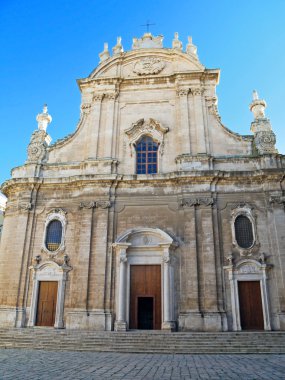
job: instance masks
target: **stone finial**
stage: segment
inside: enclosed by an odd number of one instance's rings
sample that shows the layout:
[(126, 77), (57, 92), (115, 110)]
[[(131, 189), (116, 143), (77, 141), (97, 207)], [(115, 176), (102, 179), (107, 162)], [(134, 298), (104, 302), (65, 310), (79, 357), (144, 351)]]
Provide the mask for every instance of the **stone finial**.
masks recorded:
[(175, 32), (173, 41), (172, 42), (172, 48), (180, 51), (182, 50), (182, 43), (179, 39), (179, 37), (178, 32)]
[(108, 48), (108, 43), (104, 43), (104, 48), (103, 53), (102, 51), (99, 55), (100, 59), (100, 62), (102, 62), (106, 60), (110, 57), (110, 54)]
[(112, 48), (113, 52), (113, 55), (118, 55), (123, 52), (123, 47), (121, 43), (121, 39), (122, 41), (121, 37), (117, 37), (117, 44)]
[(254, 90), (253, 93), (252, 98), (253, 96), (253, 100), (251, 103), (249, 107), (251, 112), (253, 112), (255, 120), (265, 118), (265, 109), (267, 106), (265, 100), (259, 99), (258, 94), (256, 90)]
[(190, 36), (188, 36), (188, 43), (186, 47), (186, 53), (195, 57), (198, 58), (197, 53), (197, 48), (192, 42), (192, 37)]
[(48, 111), (47, 104), (44, 104), (43, 111), (42, 113), (37, 115), (36, 119), (38, 123), (38, 129), (46, 132), (47, 126), (51, 123), (52, 119), (51, 115), (48, 114)]
[(270, 120), (265, 116), (265, 112), (266, 104), (265, 100), (260, 99), (256, 90), (254, 90), (252, 95), (253, 99), (249, 107), (251, 112), (252, 111), (254, 115), (254, 120), (251, 124), (251, 131), (254, 135), (254, 145), (257, 152), (262, 155), (265, 154), (273, 154), (278, 153), (277, 149), (275, 148), (276, 138), (275, 134), (272, 130)]

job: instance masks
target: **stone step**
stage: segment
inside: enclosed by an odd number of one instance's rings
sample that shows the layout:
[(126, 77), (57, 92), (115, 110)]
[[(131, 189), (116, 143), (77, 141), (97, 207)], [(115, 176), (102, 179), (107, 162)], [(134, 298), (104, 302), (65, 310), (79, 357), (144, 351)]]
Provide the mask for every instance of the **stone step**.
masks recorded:
[(85, 331), (59, 330), (44, 328), (28, 328), (24, 329), (0, 329), (0, 347), (13, 348), (38, 349), (66, 351), (92, 351), (154, 353), (246, 353), (285, 353), (285, 332), (237, 332), (207, 333), (194, 332), (188, 333), (140, 332), (136, 331), (126, 332), (107, 332)]

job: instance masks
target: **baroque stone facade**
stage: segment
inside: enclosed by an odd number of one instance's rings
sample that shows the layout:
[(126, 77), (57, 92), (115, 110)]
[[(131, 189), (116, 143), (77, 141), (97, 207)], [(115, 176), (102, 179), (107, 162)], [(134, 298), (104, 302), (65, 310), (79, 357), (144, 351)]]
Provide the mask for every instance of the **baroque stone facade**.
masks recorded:
[(6, 199), (0, 192), (0, 239), (1, 241), (2, 229), (3, 229), (4, 215), (6, 204)]
[[(0, 326), (53, 326), (57, 328), (90, 329), (98, 330), (157, 329), (188, 331), (220, 331), (252, 329), (285, 330), (285, 202), (284, 179), (285, 157), (274, 148), (276, 139), (264, 111), (267, 104), (255, 92), (250, 107), (254, 116), (251, 128), (253, 135), (242, 136), (231, 131), (222, 124), (217, 105), (216, 87), (219, 80), (219, 70), (205, 68), (198, 59), (197, 50), (190, 37), (185, 52), (176, 32), (171, 49), (163, 48), (163, 37), (146, 33), (142, 38), (133, 40), (133, 50), (124, 53), (120, 37), (110, 55), (107, 43), (100, 55), (100, 65), (86, 78), (77, 80), (82, 96), (80, 121), (74, 133), (52, 145), (46, 130), (51, 118), (46, 107), (37, 117), (39, 127), (32, 135), (25, 164), (12, 170), (12, 178), (2, 185), (1, 190), (8, 198), (0, 250)], [(253, 310), (259, 310), (259, 323), (252, 321)]]

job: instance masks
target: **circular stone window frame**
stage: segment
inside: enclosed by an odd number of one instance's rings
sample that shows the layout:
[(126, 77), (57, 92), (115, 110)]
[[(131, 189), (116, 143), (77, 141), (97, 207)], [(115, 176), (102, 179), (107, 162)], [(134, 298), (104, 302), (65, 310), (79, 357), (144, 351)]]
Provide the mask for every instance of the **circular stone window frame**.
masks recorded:
[[(43, 238), (41, 251), (45, 253), (50, 257), (53, 257), (65, 251), (65, 239), (67, 222), (66, 217), (66, 212), (62, 209), (53, 209), (47, 214), (45, 222)], [(53, 220), (57, 220), (61, 222), (62, 228), (61, 242), (58, 248), (54, 251), (50, 251), (46, 246), (46, 242), (47, 230), (48, 226)]]
[[(256, 217), (253, 213), (253, 208), (248, 205), (244, 205), (246, 206), (239, 206), (233, 209), (231, 216), (232, 216), (231, 221), (232, 239), (232, 243), (233, 247), (237, 249), (239, 252), (241, 256), (250, 256), (256, 249), (259, 245), (256, 228)], [(250, 222), (252, 227), (253, 241), (250, 247), (246, 248), (241, 247), (238, 243), (236, 237), (235, 222), (238, 216), (244, 216), (248, 218)]]

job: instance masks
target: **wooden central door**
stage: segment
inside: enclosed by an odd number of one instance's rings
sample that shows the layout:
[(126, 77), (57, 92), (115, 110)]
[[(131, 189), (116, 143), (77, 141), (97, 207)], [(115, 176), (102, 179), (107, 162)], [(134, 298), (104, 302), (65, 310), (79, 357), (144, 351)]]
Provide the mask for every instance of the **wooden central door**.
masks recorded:
[(260, 281), (239, 281), (238, 284), (239, 300), (240, 316), (241, 326), (242, 330), (264, 330), (264, 324), (262, 302), (261, 296)]
[(131, 265), (130, 268), (130, 329), (146, 329), (150, 330), (154, 329), (157, 330), (161, 329), (161, 265)]
[(40, 281), (39, 286), (38, 304), (37, 309), (37, 315), (36, 326), (54, 326), (55, 320), (56, 307), (57, 299), (57, 295), (58, 281)]

